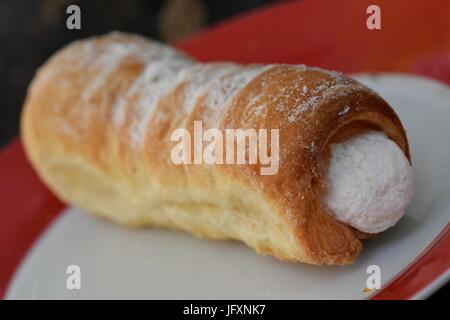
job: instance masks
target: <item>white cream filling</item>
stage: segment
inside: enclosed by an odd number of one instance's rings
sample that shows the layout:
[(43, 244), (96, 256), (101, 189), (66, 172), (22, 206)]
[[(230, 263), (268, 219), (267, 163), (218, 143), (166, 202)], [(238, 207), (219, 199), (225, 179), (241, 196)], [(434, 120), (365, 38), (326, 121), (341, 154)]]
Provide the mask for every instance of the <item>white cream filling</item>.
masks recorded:
[(359, 230), (368, 233), (377, 233), (383, 231), (392, 226), (401, 218), (412, 197), (413, 191), (413, 174), (411, 166), (403, 152), (394, 141), (390, 140), (383, 132), (371, 131), (356, 136), (348, 140), (332, 145), (328, 170), (326, 174), (326, 192), (322, 200), (333, 216), (338, 220), (350, 225)]

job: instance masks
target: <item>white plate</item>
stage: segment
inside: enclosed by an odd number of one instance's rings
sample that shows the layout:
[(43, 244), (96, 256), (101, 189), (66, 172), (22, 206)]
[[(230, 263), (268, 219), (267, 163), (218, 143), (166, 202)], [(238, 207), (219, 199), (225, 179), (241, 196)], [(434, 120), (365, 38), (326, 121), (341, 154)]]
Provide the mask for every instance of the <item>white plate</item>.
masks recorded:
[[(46, 231), (28, 255), (17, 272), (7, 294), (7, 298), (42, 299), (58, 298), (63, 299), (98, 298), (171, 299), (319, 299), (364, 299), (368, 294), (363, 292), (368, 275), (365, 269), (370, 265), (379, 265), (382, 283), (389, 281), (424, 250), (450, 220), (450, 90), (447, 86), (427, 79), (403, 75), (381, 74), (375, 76), (359, 75), (355, 77), (374, 89), (390, 103), (398, 113), (407, 130), (411, 148), (415, 176), (416, 190), (413, 200), (404, 218), (393, 228), (374, 240), (366, 241), (361, 255), (354, 265), (342, 267), (320, 267), (282, 262), (270, 257), (262, 257), (241, 243), (233, 242), (199, 240), (185, 233), (163, 230), (127, 230), (85, 214), (78, 209), (68, 208)], [(67, 290), (66, 285), (66, 267), (74, 264), (81, 267), (81, 290)], [(450, 277), (448, 271), (445, 277), (443, 284)]]

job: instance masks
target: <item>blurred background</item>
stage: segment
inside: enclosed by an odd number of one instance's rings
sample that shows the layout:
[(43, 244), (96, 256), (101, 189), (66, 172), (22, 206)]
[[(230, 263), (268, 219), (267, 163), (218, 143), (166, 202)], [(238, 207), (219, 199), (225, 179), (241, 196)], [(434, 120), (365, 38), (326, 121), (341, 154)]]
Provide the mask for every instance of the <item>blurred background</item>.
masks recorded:
[[(26, 93), (26, 89), (36, 70), (52, 53), (71, 41), (93, 35), (106, 33), (112, 30), (117, 30), (137, 33), (166, 42), (173, 42), (198, 32), (207, 26), (237, 14), (275, 2), (274, 0), (121, 0), (99, 0), (95, 1), (83, 0), (0, 0), (0, 148), (18, 134), (19, 115)], [(67, 30), (66, 25), (67, 14), (65, 9), (72, 4), (77, 4), (81, 9), (82, 30)]]
[[(0, 148), (17, 135), (20, 112), (26, 93), (27, 88), (37, 68), (54, 52), (71, 41), (93, 35), (106, 33), (112, 30), (117, 30), (141, 34), (165, 42), (173, 42), (197, 33), (206, 27), (236, 15), (277, 2), (277, 0), (129, 0), (99, 0), (95, 1), (81, 0), (0, 0)], [(77, 4), (81, 9), (82, 30), (68, 30), (65, 26), (67, 17), (66, 8), (72, 4)], [(450, 285), (446, 285), (431, 297), (431, 299), (450, 299)]]

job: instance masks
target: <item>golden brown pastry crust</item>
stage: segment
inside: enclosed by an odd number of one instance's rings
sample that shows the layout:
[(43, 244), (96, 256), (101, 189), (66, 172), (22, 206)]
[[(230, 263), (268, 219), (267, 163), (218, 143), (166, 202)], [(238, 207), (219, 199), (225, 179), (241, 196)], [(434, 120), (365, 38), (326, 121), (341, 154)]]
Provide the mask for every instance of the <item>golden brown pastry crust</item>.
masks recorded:
[[(363, 234), (336, 220), (323, 209), (312, 185), (322, 180), (319, 159), (330, 142), (350, 124), (373, 126), (387, 133), (402, 149), (409, 159), (407, 139), (399, 119), (387, 103), (375, 93), (355, 81), (340, 74), (319, 69), (293, 65), (247, 66), (226, 63), (198, 64), (171, 49), (137, 36), (115, 33), (74, 43), (54, 55), (38, 72), (29, 89), (22, 117), (22, 138), (28, 155), (40, 176), (61, 199), (98, 215), (126, 225), (141, 226), (149, 225), (181, 229), (202, 237), (241, 240), (262, 254), (270, 254), (280, 259), (318, 264), (342, 265), (353, 262), (360, 251)], [(171, 131), (181, 127), (193, 131), (193, 120), (202, 120), (204, 128), (280, 129), (280, 168), (276, 175), (261, 175), (259, 165), (176, 165), (171, 162), (170, 155), (174, 142), (170, 140)], [(255, 112), (257, 106), (263, 106), (263, 112)]]

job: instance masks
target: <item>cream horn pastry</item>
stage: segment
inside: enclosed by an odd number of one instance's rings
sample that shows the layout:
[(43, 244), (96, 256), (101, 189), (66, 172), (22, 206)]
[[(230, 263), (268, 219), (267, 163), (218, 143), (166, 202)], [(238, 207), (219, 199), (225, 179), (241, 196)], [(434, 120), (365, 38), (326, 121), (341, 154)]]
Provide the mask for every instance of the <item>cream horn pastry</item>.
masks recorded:
[[(342, 265), (352, 263), (362, 249), (362, 239), (391, 227), (403, 214), (412, 196), (413, 185), (407, 137), (399, 119), (390, 106), (376, 93), (359, 83), (339, 73), (298, 65), (243, 65), (232, 63), (199, 63), (170, 47), (135, 35), (113, 33), (72, 43), (55, 54), (39, 69), (29, 88), (22, 116), (22, 140), (27, 154), (38, 174), (51, 190), (65, 202), (123, 225), (163, 227), (183, 230), (200, 237), (243, 241), (259, 253), (273, 255), (279, 259), (314, 264)], [(227, 143), (227, 132), (231, 132), (237, 140)], [(256, 134), (259, 143), (250, 143)], [(250, 152), (258, 148), (255, 158)]]

